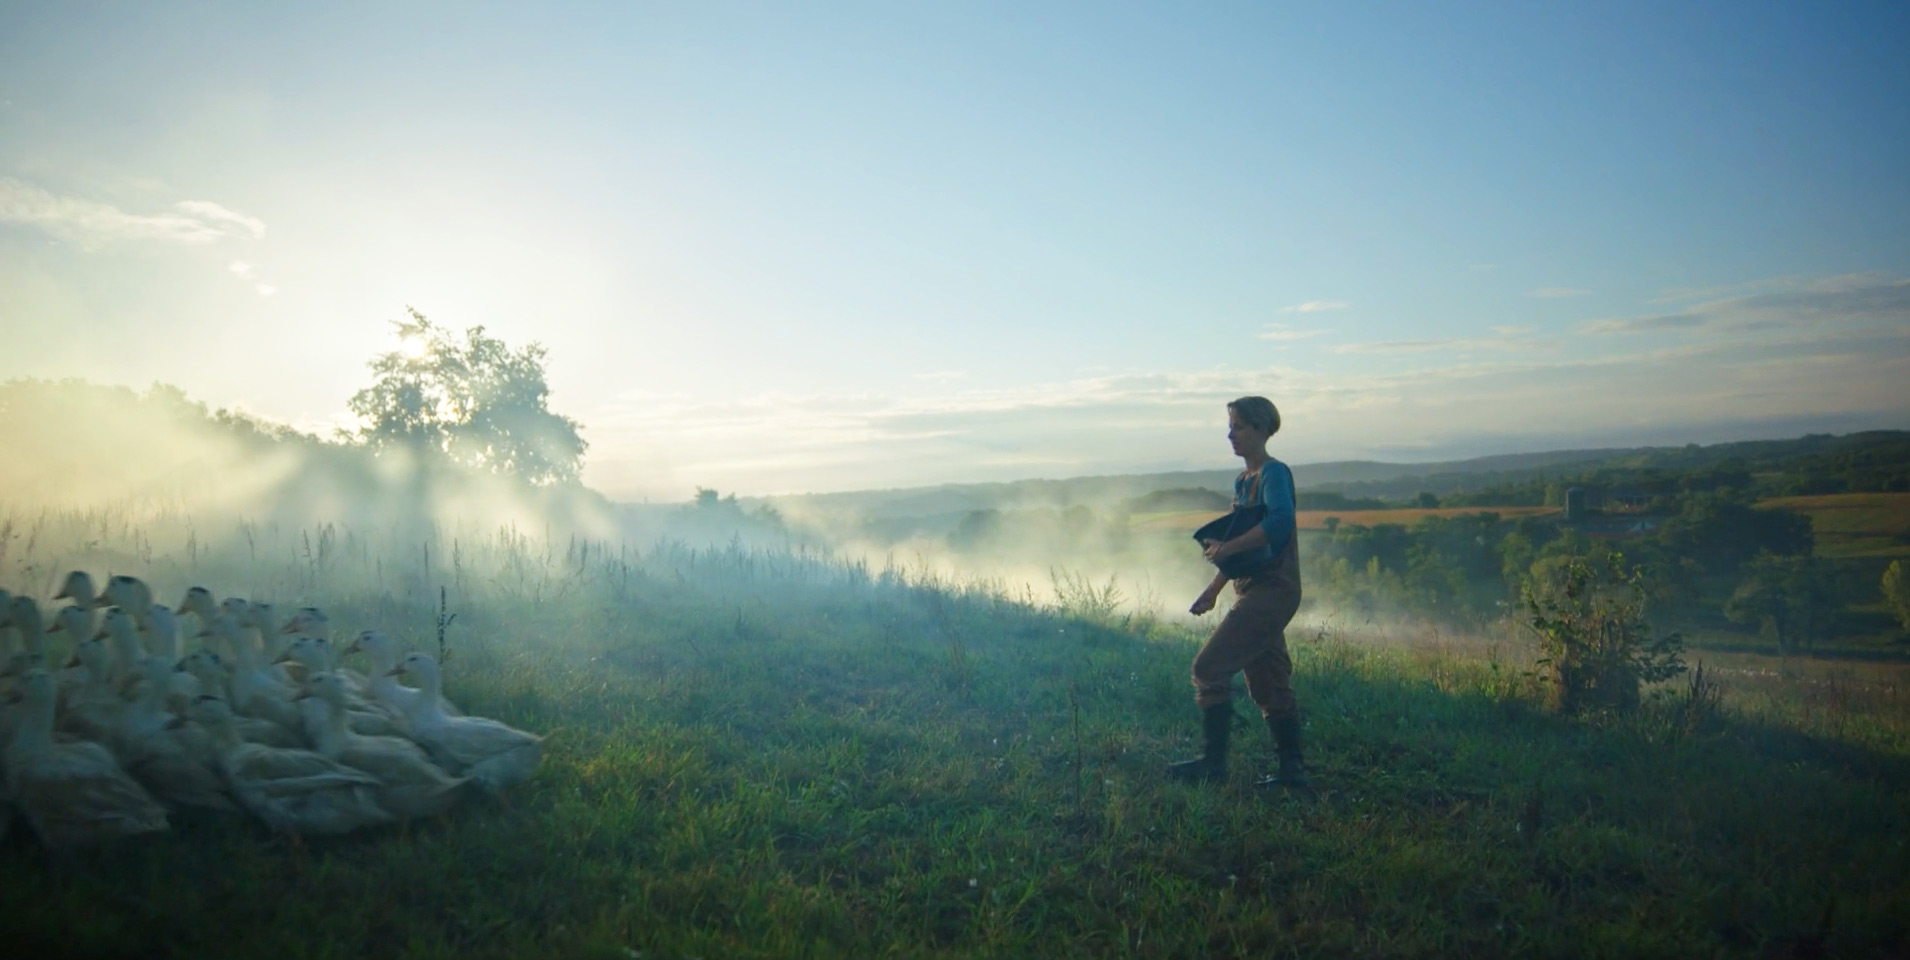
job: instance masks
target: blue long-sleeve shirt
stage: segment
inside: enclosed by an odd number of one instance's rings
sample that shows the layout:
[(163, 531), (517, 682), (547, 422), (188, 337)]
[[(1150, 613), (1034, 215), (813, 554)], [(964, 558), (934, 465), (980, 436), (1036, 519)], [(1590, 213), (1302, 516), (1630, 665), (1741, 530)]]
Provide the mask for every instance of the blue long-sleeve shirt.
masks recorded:
[[(1260, 525), (1273, 556), (1278, 558), (1296, 529), (1296, 505), (1295, 486), (1290, 468), (1279, 460), (1270, 458), (1260, 471), (1259, 503), (1267, 509)], [(1239, 506), (1249, 506), (1249, 481), (1244, 471), (1235, 481), (1235, 503)]]

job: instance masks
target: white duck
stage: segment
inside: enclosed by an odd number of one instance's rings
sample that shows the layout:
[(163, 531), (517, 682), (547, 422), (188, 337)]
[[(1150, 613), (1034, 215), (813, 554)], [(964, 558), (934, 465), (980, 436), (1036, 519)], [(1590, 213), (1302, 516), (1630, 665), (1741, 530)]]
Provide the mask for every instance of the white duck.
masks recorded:
[(15, 596), (8, 621), (20, 634), (20, 648), (1, 671), (0, 675), (20, 676), (33, 667), (40, 667), (54, 670), (61, 697), (66, 697), (79, 687), (84, 676), (83, 671), (76, 669), (56, 669), (60, 666), (52, 662), (45, 625), (39, 605), (31, 596)]
[(359, 735), (346, 724), (347, 683), (335, 672), (318, 672), (307, 681), (307, 702), (315, 702), (323, 713), (320, 734), (315, 741), (319, 753), (375, 776), (384, 786), (377, 794), (379, 804), (400, 818), (431, 816), (443, 812), (458, 801), (461, 789), (470, 780), (448, 775), (431, 761), (415, 742), (396, 737)]
[[(386, 633), (376, 630), (367, 630), (358, 634), (343, 653), (347, 654), (364, 652), (370, 660), (373, 668), (368, 678), (372, 698), (395, 709), (408, 720), (413, 712), (424, 700), (424, 693), (419, 689), (402, 685), (392, 671), (402, 659), (397, 644)], [(444, 713), (450, 716), (461, 716), (463, 712), (447, 699), (440, 697), (439, 704)]]
[[(52, 624), (42, 635), (44, 641), (50, 643), (56, 636), (73, 644), (75, 651), (79, 643), (95, 635), (100, 623), (94, 610), (88, 607), (64, 606), (53, 611)], [(113, 665), (110, 661), (105, 664), (110, 679)]]
[[(306, 658), (313, 648), (308, 648), (306, 656), (295, 658), (314, 672), (325, 671), (337, 673), (349, 686), (353, 698), (361, 700), (368, 695), (369, 679), (355, 670), (338, 666), (331, 637), (329, 620), (318, 607), (303, 607), (278, 631), (282, 635), (292, 635), (300, 639), (311, 638), (319, 641), (314, 647), (323, 653), (324, 665), (312, 665)], [(281, 661), (285, 659), (290, 647), (280, 657)]]
[[(224, 659), (212, 649), (203, 647), (181, 659), (175, 671), (191, 675), (202, 692), (231, 701), (229, 686), (229, 669)], [(291, 748), (303, 748), (309, 743), (300, 732), (265, 719), (243, 715), (235, 715), (234, 720), (243, 739), (272, 746)]]
[(170, 607), (156, 603), (149, 606), (144, 622), (143, 634), (146, 646), (150, 653), (175, 662), (183, 656), (183, 644), (177, 617)]
[(167, 705), (176, 712), (183, 712), (193, 697), (202, 692), (195, 677), (188, 672), (171, 670), (182, 658), (182, 641), (176, 616), (171, 609), (162, 604), (152, 604), (147, 617), (145, 635), (147, 649), (155, 655), (163, 658), (168, 667), (166, 679), (168, 692)]
[(232, 695), (230, 704), (246, 715), (266, 719), (274, 723), (296, 730), (302, 726), (300, 711), (289, 699), (295, 691), (281, 679), (265, 670), (256, 648), (244, 633), (245, 628), (233, 617), (222, 615), (215, 618), (208, 632), (215, 639), (222, 640), (233, 655), (232, 672), (228, 685)]
[(52, 737), (57, 694), (55, 677), (42, 668), (29, 669), (22, 682), (26, 714), (6, 752), (7, 785), (12, 803), (23, 813), (45, 846), (54, 847), (99, 842), (119, 837), (166, 830), (166, 812), (137, 782), (130, 778), (104, 746), (89, 742), (58, 742)]
[(68, 667), (77, 667), (79, 680), (68, 696), (59, 716), (60, 728), (89, 740), (110, 743), (127, 705), (111, 678), (111, 654), (100, 635), (82, 640), (77, 646)]
[(17, 651), (20, 637), (18, 629), (11, 623), (11, 610), (14, 596), (6, 589), (0, 589), (0, 667), (11, 661)]
[(190, 806), (222, 810), (237, 810), (227, 793), (217, 766), (218, 754), (207, 731), (195, 726), (177, 726), (172, 723), (176, 716), (167, 707), (168, 678), (176, 671), (164, 657), (151, 656), (141, 666), (144, 679), (141, 696), (123, 714), (116, 732), (115, 747), (127, 771), (163, 802), (176, 806)]
[(289, 687), (294, 683), (288, 672), (276, 660), (283, 651), (283, 646), (274, 615), (274, 606), (269, 603), (250, 603), (245, 606), (245, 614), (239, 620), (247, 628), (249, 636), (256, 636), (256, 649), (258, 653), (258, 660), (265, 672), (277, 678)]
[[(110, 670), (110, 675), (117, 689), (136, 695), (135, 686), (143, 681), (142, 671), (147, 652), (140, 639), (138, 622), (130, 612), (119, 608), (113, 608), (108, 610), (97, 636), (111, 641), (113, 654)], [(78, 608), (69, 607), (60, 611), (59, 616), (63, 619)]]
[(393, 675), (417, 677), (425, 699), (411, 716), (413, 738), (431, 752), (432, 758), (451, 773), (465, 775), (492, 792), (529, 777), (540, 761), (542, 737), (518, 730), (498, 721), (483, 717), (446, 715), (442, 707), (441, 678), (437, 661), (425, 653), (409, 653), (392, 671)]
[[(200, 586), (194, 586), (189, 588), (175, 610), (175, 614), (179, 616), (190, 614), (197, 618), (202, 629), (210, 626), (211, 622), (221, 611), (221, 607), (207, 588)], [(236, 614), (241, 611), (234, 609), (225, 612)], [(243, 604), (242, 600), (237, 602)]]
[(310, 751), (276, 748), (245, 741), (238, 732), (230, 706), (220, 698), (201, 695), (189, 707), (189, 717), (209, 730), (219, 754), (220, 769), (239, 804), (276, 831), (294, 834), (339, 834), (392, 822), (393, 816), (377, 804), (374, 793), (381, 785), (375, 777)]
[(99, 598), (94, 581), (88, 572), (73, 569), (63, 577), (61, 590), (51, 599), (71, 599), (75, 605), (89, 609), (95, 606)]
[[(404, 736), (409, 732), (406, 719), (381, 703), (369, 701), (353, 692), (341, 675), (338, 680), (346, 684), (346, 718), (349, 726), (358, 733), (374, 736)], [(306, 679), (321, 673), (331, 672), (333, 658), (329, 641), (323, 637), (301, 636), (294, 641), (279, 658), (280, 663), (294, 662), (303, 665)], [(320, 701), (294, 696), (301, 711), (302, 727), (308, 738), (316, 742), (326, 720), (324, 705)]]
[(147, 625), (147, 615), (154, 605), (152, 591), (141, 579), (126, 575), (114, 575), (109, 577), (106, 587), (95, 601), (95, 606), (115, 606), (131, 614), (143, 630)]
[(230, 702), (231, 696), (229, 685), (229, 668), (226, 659), (207, 645), (179, 659), (175, 666), (175, 671), (186, 673), (194, 677), (203, 694), (217, 696)]
[[(0, 588), (0, 681), (9, 681), (28, 668), (24, 652), (19, 649), (19, 629), (13, 625), (13, 597), (6, 591)], [(20, 712), (17, 704), (0, 704), (0, 743), (10, 743)], [(0, 818), (8, 815), (4, 804), (0, 804)], [(0, 837), (4, 837), (4, 828), (0, 828)]]

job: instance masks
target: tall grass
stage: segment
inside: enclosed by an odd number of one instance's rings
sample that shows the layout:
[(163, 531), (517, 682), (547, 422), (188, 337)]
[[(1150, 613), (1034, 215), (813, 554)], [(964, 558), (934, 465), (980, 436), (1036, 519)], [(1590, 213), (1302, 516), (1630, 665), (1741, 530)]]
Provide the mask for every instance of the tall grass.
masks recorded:
[(544, 767), (503, 804), (467, 806), (435, 822), (289, 846), (236, 819), (179, 818), (169, 835), (52, 857), (13, 833), (0, 856), (0, 937), (17, 955), (799, 957), (884, 956), (1762, 956), (1813, 948), (1834, 956), (1900, 956), (1910, 945), (1910, 712), (1896, 681), (1865, 676), (1831, 687), (1725, 673), (1723, 693), (1652, 690), (1637, 715), (1566, 719), (1542, 711), (1521, 636), (1376, 635), (1323, 623), (1290, 633), (1317, 790), (1261, 797), (1248, 784), (1269, 747), (1244, 708), (1235, 779), (1213, 790), (1163, 782), (1161, 765), (1196, 748), (1188, 662), (1201, 633), (1160, 619), (1115, 616), (1105, 587), (1083, 579), (1048, 603), (1020, 585), (962, 580), (893, 561), (877, 565), (799, 546), (616, 541), (479, 525), (372, 531), (93, 511), (0, 517), (0, 586), (45, 596), (65, 568), (138, 573), (169, 600), (193, 583), (290, 606), (319, 603), (340, 627), (380, 626), (421, 650), (448, 644), (447, 688), (466, 710), (552, 734)]

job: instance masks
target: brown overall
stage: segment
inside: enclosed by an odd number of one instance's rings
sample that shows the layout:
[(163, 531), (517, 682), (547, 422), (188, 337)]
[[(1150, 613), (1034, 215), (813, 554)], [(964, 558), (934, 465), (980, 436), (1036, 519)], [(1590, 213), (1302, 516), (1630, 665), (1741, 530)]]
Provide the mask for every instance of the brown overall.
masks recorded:
[[(1295, 713), (1298, 707), (1290, 685), (1292, 666), (1283, 632), (1295, 614), (1302, 598), (1296, 528), (1272, 563), (1251, 576), (1233, 580), (1237, 600), (1192, 662), (1192, 680), (1199, 708), (1232, 702), (1232, 674), (1244, 671), (1248, 693), (1265, 717)], [(1250, 486), (1248, 502), (1257, 502), (1260, 494), (1260, 478), (1257, 474)]]

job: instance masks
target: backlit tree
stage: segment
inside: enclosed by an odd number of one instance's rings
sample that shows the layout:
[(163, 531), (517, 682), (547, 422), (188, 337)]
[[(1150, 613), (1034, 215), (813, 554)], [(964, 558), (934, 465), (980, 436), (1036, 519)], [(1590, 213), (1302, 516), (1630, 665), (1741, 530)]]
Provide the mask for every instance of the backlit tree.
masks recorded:
[(482, 326), (471, 327), (458, 336), (408, 307), (409, 319), (394, 322), (400, 346), (368, 363), (377, 381), (354, 395), (348, 406), (363, 421), (353, 438), (379, 450), (403, 449), (425, 460), (441, 459), (472, 468), (515, 476), (537, 485), (576, 481), (587, 444), (576, 421), (548, 410), (543, 347), (535, 342), (515, 352), (497, 338), (486, 336)]

